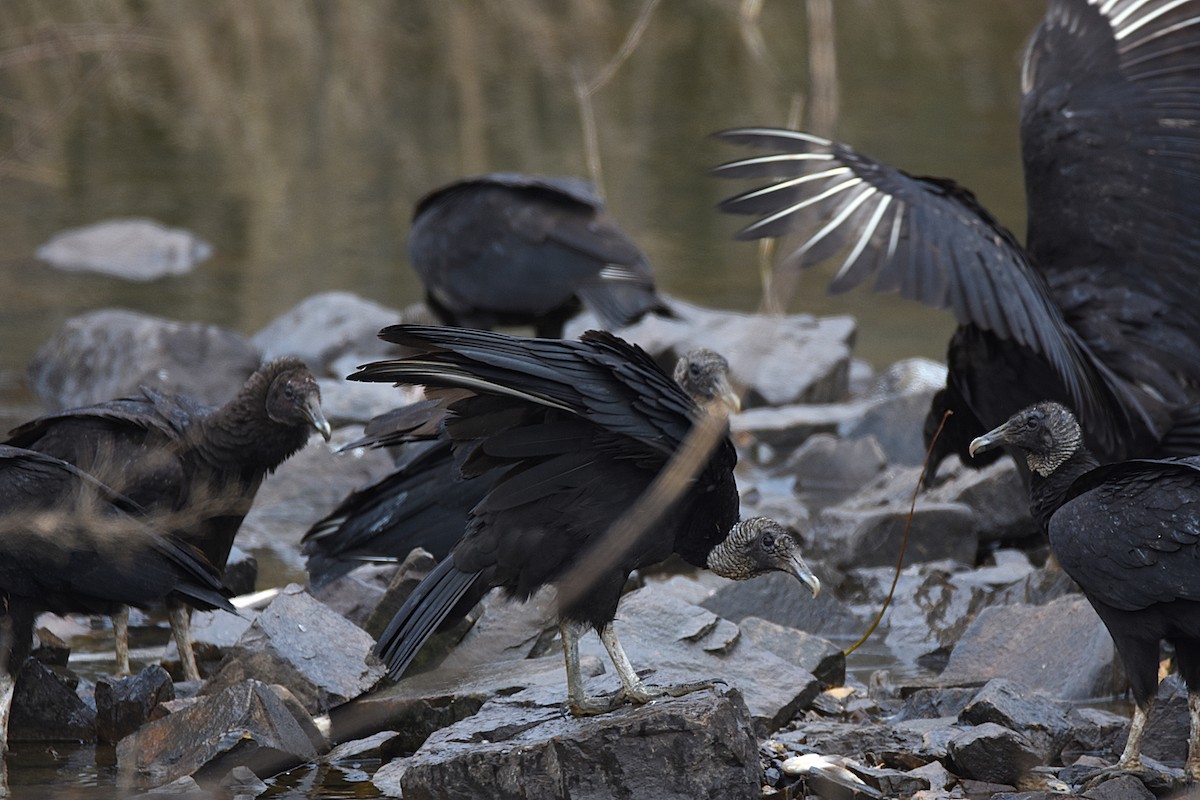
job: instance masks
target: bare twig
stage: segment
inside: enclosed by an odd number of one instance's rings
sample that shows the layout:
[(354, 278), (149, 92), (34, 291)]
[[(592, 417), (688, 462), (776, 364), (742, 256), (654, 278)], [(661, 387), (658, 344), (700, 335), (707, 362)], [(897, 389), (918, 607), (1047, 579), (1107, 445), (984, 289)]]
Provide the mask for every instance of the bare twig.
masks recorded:
[(947, 421), (953, 412), (948, 409), (943, 415), (937, 429), (928, 446), (924, 462), (913, 493), (909, 514), (906, 519), (896, 567), (888, 594), (875, 618), (863, 636), (843, 652), (847, 656), (867, 641), (876, 629), (893, 598), (894, 594), (903, 565), (909, 532), (915, 511), (915, 505), (925, 477), (934, 447)]

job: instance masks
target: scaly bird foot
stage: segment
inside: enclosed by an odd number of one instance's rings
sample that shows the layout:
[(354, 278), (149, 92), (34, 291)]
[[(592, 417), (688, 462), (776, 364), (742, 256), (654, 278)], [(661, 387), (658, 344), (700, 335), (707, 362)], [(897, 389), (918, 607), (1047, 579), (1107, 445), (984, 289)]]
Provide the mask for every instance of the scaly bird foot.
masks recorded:
[(715, 680), (690, 682), (664, 685), (644, 684), (626, 691), (631, 701), (639, 703), (646, 703), (652, 700), (666, 696), (675, 697), (681, 697), (694, 692), (714, 688), (718, 685), (727, 685), (725, 681), (714, 679)]
[(625, 704), (627, 697), (624, 688), (612, 693), (593, 696), (585, 694), (576, 698), (568, 697), (568, 707), (573, 716), (593, 716), (608, 713), (615, 710)]

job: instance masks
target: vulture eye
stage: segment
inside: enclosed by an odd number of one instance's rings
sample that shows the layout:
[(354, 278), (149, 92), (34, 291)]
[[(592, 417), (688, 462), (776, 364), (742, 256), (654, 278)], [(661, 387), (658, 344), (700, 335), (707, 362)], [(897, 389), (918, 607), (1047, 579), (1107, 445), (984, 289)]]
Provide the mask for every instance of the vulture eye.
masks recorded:
[(765, 533), (761, 539), (762, 546), (767, 549), (772, 549), (775, 544), (775, 535), (771, 533)]
[(1036, 430), (1039, 426), (1040, 422), (1038, 418), (1032, 417), (1027, 420), (1025, 427), (1030, 430)]

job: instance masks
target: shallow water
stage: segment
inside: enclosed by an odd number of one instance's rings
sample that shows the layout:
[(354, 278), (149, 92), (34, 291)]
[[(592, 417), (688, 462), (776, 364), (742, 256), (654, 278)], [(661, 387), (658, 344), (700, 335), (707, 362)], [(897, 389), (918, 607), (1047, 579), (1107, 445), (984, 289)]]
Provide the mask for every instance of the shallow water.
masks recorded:
[[(490, 170), (588, 174), (574, 75), (592, 81), (620, 46), (644, 5), (640, 2), (522, 0), (502, 3), (296, 3), (291, 0), (45, 3), (40, 0), (8, 0), (0, 5), (0, 281), (0, 425), (24, 419), (38, 411), (22, 379), (30, 356), (65, 319), (86, 310), (120, 306), (166, 317), (215, 323), (249, 334), (315, 291), (350, 290), (399, 309), (421, 296), (404, 254), (407, 220), (419, 195), (460, 175)], [(840, 0), (830, 29), (807, 21), (804, 3), (764, 2), (758, 25), (740, 25), (737, 1), (699, 0), (657, 6), (635, 50), (591, 99), (604, 190), (612, 213), (649, 254), (662, 288), (691, 302), (750, 310), (763, 300), (755, 245), (731, 241), (739, 223), (712, 211), (717, 200), (743, 187), (709, 178), (706, 169), (739, 153), (706, 137), (714, 130), (745, 124), (787, 124), (795, 106), (807, 125), (918, 174), (951, 175), (972, 188), (1003, 222), (1021, 231), (1023, 206), (1017, 139), (1018, 65), (1023, 42), (1045, 7), (1025, 0)], [(101, 276), (58, 273), (33, 259), (36, 247), (61, 229), (120, 216), (147, 216), (191, 230), (213, 244), (217, 255), (188, 275), (135, 284)], [(808, 275), (787, 307), (798, 312), (855, 314), (860, 324), (857, 354), (879, 366), (909, 355), (941, 356), (952, 325), (947, 315), (863, 291), (827, 298), (822, 275)], [(68, 782), (88, 796), (107, 796), (111, 770), (96, 767), (92, 748), (18, 748), (9, 759), (13, 782), (44, 798), (49, 784)], [(368, 765), (348, 771), (302, 769), (279, 781), (271, 796), (369, 797)], [(834, 44), (836, 76), (809, 65), (809, 37)], [(289, 566), (265, 563), (263, 573), (280, 582), (297, 577)]]

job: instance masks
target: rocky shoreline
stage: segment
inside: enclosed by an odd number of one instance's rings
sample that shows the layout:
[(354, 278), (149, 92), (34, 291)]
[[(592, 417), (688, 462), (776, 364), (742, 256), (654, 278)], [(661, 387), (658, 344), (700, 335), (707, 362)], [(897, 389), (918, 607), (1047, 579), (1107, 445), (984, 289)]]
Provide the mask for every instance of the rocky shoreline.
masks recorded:
[[(442, 666), (391, 684), (368, 651), (401, 596), (433, 563), (416, 553), (402, 564), (363, 566), (313, 595), (293, 584), (240, 614), (196, 614), (195, 636), (207, 645), (207, 678), (200, 687), (173, 683), (156, 665), (131, 678), (92, 683), (68, 677), (65, 648), (44, 637), (43, 660), (22, 673), (10, 734), (15, 741), (104, 740), (116, 743), (119, 784), (128, 789), (252, 797), (268, 788), (261, 780), (292, 767), (346, 758), (378, 758), (384, 764), (369, 777), (383, 795), (409, 798), (550, 796), (1039, 798), (1070, 797), (1097, 767), (1116, 761), (1129, 718), (1100, 706), (1123, 689), (1110, 637), (1085, 600), (1055, 566), (1027, 511), (1021, 479), (1008, 459), (980, 473), (950, 464), (917, 500), (894, 598), (866, 654), (841, 652), (864, 632), (889, 591), (922, 461), (921, 420), (945, 370), (928, 361), (900, 362), (879, 373), (852, 358), (855, 324), (849, 317), (768, 317), (716, 311), (674, 301), (680, 320), (649, 319), (620, 333), (669, 364), (681, 349), (707, 345), (725, 354), (750, 408), (731, 423), (739, 449), (743, 515), (768, 514), (795, 528), (826, 590), (816, 599), (779, 575), (742, 584), (682, 571), (640, 575), (615, 624), (634, 664), (661, 681), (715, 679), (714, 689), (579, 721), (563, 713), (563, 663), (546, 595), (519, 606), (488, 598), (465, 626), (432, 642)], [(300, 354), (320, 378), (326, 415), (337, 430), (331, 445), (313, 442), (265, 483), (237, 541), (244, 550), (268, 551), (299, 572), (301, 534), (350, 490), (388, 472), (392, 461), (381, 451), (336, 453), (371, 417), (413, 398), (414, 392), (341, 380), (354, 366), (389, 353), (374, 333), (385, 324), (422, 318), (420, 309), (391, 310), (344, 292), (311, 297), (250, 338), (211, 326), (186, 324), (118, 311), (99, 311), (72, 320), (34, 357), (29, 382), (49, 410), (116, 396), (148, 383), (218, 402), (266, 357)], [(1154, 769), (1140, 778), (1120, 775), (1086, 792), (1087, 798), (1147, 797), (1179, 791), (1187, 736), (1186, 696), (1174, 683), (1154, 709), (1144, 751)], [(583, 651), (597, 689), (616, 688), (597, 639), (588, 636)], [(862, 667), (883, 652), (887, 669)], [(567, 335), (589, 327), (581, 318)]]

